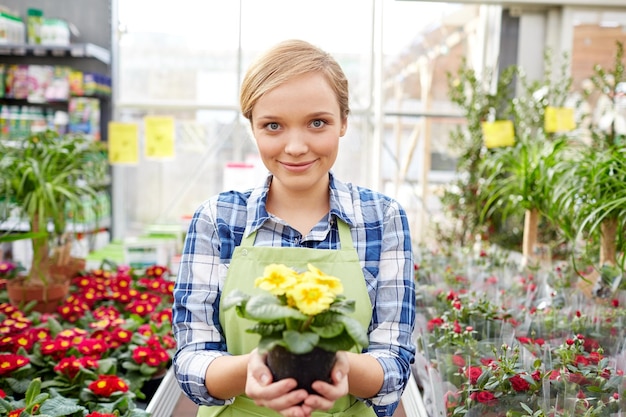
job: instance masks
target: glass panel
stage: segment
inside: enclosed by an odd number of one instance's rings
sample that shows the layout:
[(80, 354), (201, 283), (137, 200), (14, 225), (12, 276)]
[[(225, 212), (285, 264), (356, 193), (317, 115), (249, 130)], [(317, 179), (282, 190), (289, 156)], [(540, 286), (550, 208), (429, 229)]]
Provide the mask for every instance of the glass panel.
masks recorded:
[[(282, 39), (303, 38), (333, 53), (346, 72), (351, 86), (351, 111), (348, 132), (343, 139), (334, 172), (343, 180), (366, 185), (381, 160), (381, 184), (388, 193), (401, 199), (410, 212), (421, 206), (423, 166), (428, 163), (429, 179), (435, 186), (453, 173), (455, 156), (448, 144), (450, 126), (458, 123), (456, 110), (447, 99), (447, 72), (457, 68), (461, 58), (469, 54), (469, 39), (476, 36), (479, 7), (435, 2), (384, 0), (320, 0), (308, 8), (291, 0), (242, 0), (238, 2), (208, 2), (201, 0), (180, 0), (175, 7), (166, 0), (119, 1), (120, 28), (117, 120), (138, 123), (143, 142), (142, 120), (145, 115), (161, 114), (175, 117), (176, 156), (167, 162), (142, 159), (136, 167), (115, 167), (124, 179), (122, 200), (125, 222), (123, 229), (115, 234), (140, 232), (151, 223), (178, 223), (182, 216), (191, 214), (201, 201), (225, 188), (232, 179), (226, 166), (229, 161), (259, 163), (247, 122), (239, 116), (238, 91), (243, 72), (258, 53)], [(375, 27), (380, 22), (382, 27), (383, 57), (382, 103), (377, 103), (379, 87), (373, 85), (373, 69), (381, 66), (373, 52)], [(385, 114), (381, 150), (374, 137), (375, 109), (380, 104)], [(382, 17), (373, 15), (377, 1), (382, 5)]]
[[(616, 42), (619, 41), (626, 46), (626, 11), (596, 10), (574, 10), (573, 15), (573, 45), (571, 59), (571, 74), (573, 82), (573, 89), (578, 92), (582, 91), (585, 82), (593, 73), (594, 66), (598, 64), (608, 70), (613, 69), (615, 65), (615, 56), (617, 49)], [(589, 104), (593, 107), (597, 104), (593, 101)]]
[(452, 130), (460, 123), (464, 123), (464, 119), (459, 116), (459, 109), (449, 100), (448, 73), (454, 74), (464, 58), (471, 62), (480, 61), (479, 57), (472, 59), (472, 52), (482, 52), (470, 48), (476, 41), (480, 21), (479, 6), (447, 3), (428, 3), (409, 1), (398, 1), (385, 4), (383, 28), (383, 37), (400, 36), (400, 32), (412, 26), (412, 42), (406, 43), (404, 48), (398, 48), (399, 43), (388, 43), (384, 45), (383, 110), (385, 114), (381, 179), (385, 192), (397, 198), (407, 211), (412, 223), (412, 232), (418, 241), (431, 232), (430, 227), (441, 211), (437, 196), (439, 187), (452, 179), (456, 169), (456, 154), (449, 144)]
[(173, 105), (177, 102), (235, 105), (238, 90), (237, 63), (239, 9), (238, 2), (209, 2), (201, 0), (179, 0), (174, 6), (171, 1), (159, 0), (137, 0), (133, 1), (120, 1), (119, 16), (121, 33), (119, 38), (120, 64), (118, 98), (119, 102), (132, 102), (149, 103), (168, 102)]

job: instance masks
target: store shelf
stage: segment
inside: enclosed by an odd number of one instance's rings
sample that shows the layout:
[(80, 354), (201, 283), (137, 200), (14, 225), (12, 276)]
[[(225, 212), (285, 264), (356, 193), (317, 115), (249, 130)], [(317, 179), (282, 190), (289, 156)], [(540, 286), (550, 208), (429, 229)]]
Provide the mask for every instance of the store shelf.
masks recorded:
[(0, 56), (17, 56), (58, 57), (93, 58), (107, 65), (111, 64), (111, 55), (110, 51), (94, 44), (88, 43), (80, 43), (67, 46), (43, 45), (17, 44), (0, 44)]
[[(110, 228), (111, 224), (111, 218), (107, 217), (93, 222), (74, 222), (68, 221), (66, 231), (72, 233), (91, 233), (103, 229)], [(30, 231), (30, 227), (27, 221), (20, 220), (12, 218), (0, 223), (0, 232), (23, 233)], [(48, 232), (53, 232), (54, 228), (51, 222), (48, 226)]]

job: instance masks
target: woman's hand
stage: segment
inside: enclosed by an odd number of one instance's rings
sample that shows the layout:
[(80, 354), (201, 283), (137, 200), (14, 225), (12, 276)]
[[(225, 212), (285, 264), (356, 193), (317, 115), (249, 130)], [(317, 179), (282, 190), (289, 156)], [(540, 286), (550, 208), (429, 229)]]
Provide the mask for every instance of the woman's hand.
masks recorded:
[(304, 400), (303, 408), (305, 412), (310, 413), (315, 410), (328, 410), (332, 407), (336, 400), (348, 394), (349, 390), (348, 376), (350, 369), (350, 365), (346, 352), (337, 352), (336, 358), (336, 362), (331, 372), (331, 377), (332, 383), (327, 383), (323, 381), (316, 381), (312, 384), (312, 388), (320, 395), (310, 395)]
[(290, 378), (273, 382), (271, 373), (265, 362), (265, 355), (260, 355), (256, 349), (250, 353), (250, 357), (248, 362), (245, 392), (247, 396), (254, 400), (257, 405), (267, 407), (274, 410), (287, 417), (309, 417), (311, 412), (311, 408), (300, 405), (309, 395), (305, 389), (294, 390), (297, 385), (296, 379)]

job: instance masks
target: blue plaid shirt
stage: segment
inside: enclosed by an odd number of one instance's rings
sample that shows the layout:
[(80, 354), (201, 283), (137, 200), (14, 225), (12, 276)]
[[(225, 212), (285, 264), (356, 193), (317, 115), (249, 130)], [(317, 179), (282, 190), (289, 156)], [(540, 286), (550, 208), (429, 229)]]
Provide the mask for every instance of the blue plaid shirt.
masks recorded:
[(194, 213), (185, 243), (174, 291), (173, 328), (178, 347), (174, 360), (175, 369), (181, 388), (196, 404), (208, 406), (230, 404), (233, 399), (222, 400), (211, 397), (205, 386), (205, 374), (210, 363), (219, 356), (228, 355), (219, 317), (220, 295), (234, 248), (239, 245), (244, 235), (257, 231), (256, 246), (304, 247), (322, 249), (338, 249), (339, 239), (335, 217), (350, 225), (353, 241), (361, 263), (373, 310), (372, 320), (368, 330), (370, 344), (365, 353), (377, 359), (384, 370), (384, 380), (381, 390), (375, 397), (363, 400), (372, 406), (378, 416), (391, 416), (396, 408), (410, 374), (410, 364), (414, 361), (415, 347), (412, 336), (415, 317), (414, 263), (411, 240), (406, 214), (395, 200), (376, 192), (339, 181), (330, 173), (330, 213), (305, 236), (266, 211), (266, 201), (271, 180), (271, 174), (263, 186), (244, 192), (231, 191), (222, 193), (204, 202)]

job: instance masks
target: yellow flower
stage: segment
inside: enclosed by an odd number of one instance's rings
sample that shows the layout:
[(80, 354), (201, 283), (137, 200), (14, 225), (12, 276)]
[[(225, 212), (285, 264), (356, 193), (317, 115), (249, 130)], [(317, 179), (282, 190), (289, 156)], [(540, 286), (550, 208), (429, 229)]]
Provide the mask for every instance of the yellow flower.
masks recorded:
[(322, 271), (311, 264), (308, 264), (308, 271), (302, 272), (303, 280), (310, 281), (322, 285), (326, 286), (330, 292), (336, 295), (343, 293), (343, 286), (341, 281), (339, 278), (326, 274)]
[(274, 295), (282, 295), (297, 282), (297, 274), (293, 269), (281, 264), (272, 264), (265, 267), (264, 272), (264, 276), (260, 277), (255, 280), (255, 286), (269, 292)]
[(288, 295), (293, 301), (298, 309), (303, 313), (309, 315), (315, 315), (327, 310), (335, 298), (334, 294), (328, 290), (326, 286), (311, 282), (301, 282), (288, 291)]

